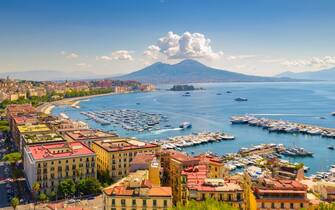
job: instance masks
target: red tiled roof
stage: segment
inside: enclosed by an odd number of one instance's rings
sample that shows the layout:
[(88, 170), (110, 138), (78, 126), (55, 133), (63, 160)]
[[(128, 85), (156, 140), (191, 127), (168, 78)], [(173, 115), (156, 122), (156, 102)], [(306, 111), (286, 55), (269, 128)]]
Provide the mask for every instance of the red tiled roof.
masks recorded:
[(143, 142), (137, 141), (131, 139), (115, 138), (111, 138), (113, 139), (103, 140), (97, 140), (93, 142), (95, 144), (108, 151), (109, 152), (123, 151), (128, 150), (140, 149), (143, 148), (143, 149), (148, 148), (159, 148), (160, 146), (156, 144)]
[(118, 135), (114, 134), (108, 133), (96, 130), (88, 129), (79, 129), (81, 130), (69, 131), (65, 133), (74, 140), (81, 141), (79, 140), (95, 139), (99, 139), (112, 137), (116, 137)]
[(266, 178), (262, 180), (260, 184), (255, 186), (255, 190), (259, 192), (262, 192), (267, 193), (271, 191), (272, 192), (279, 192), (277, 193), (287, 192), (291, 193), (292, 191), (297, 192), (297, 191), (306, 192), (307, 190), (307, 186), (303, 184), (298, 181), (294, 180), (291, 180), (281, 179)]
[(49, 159), (67, 157), (71, 157), (85, 155), (91, 155), (95, 154), (94, 152), (85, 145), (79, 142), (70, 142), (68, 143), (58, 143), (42, 145), (28, 146), (27, 149), (31, 153), (32, 157), (36, 160)]
[(22, 113), (32, 113), (36, 112), (36, 109), (30, 104), (12, 104), (8, 106), (7, 107), (7, 111), (11, 113), (11, 114)]

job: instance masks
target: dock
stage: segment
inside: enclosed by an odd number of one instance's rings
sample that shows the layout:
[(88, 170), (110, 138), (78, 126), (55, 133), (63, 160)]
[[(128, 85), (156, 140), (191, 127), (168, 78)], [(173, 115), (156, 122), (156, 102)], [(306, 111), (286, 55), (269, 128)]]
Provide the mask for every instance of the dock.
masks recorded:
[(335, 129), (333, 128), (327, 128), (314, 125), (311, 125), (293, 122), (281, 120), (277, 120), (265, 118), (258, 118), (254, 116), (250, 115), (245, 115), (243, 116), (232, 116), (231, 119), (232, 124), (247, 124), (251, 126), (262, 127), (263, 129), (267, 129), (270, 132), (293, 133), (299, 133), (313, 135), (318, 135), (324, 137), (331, 138), (335, 138)]

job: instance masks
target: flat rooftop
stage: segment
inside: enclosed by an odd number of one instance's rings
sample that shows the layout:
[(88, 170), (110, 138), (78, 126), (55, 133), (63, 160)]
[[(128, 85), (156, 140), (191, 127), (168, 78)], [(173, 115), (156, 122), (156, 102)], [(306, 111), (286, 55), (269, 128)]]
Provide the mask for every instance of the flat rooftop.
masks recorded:
[(129, 150), (134, 150), (144, 148), (159, 148), (160, 146), (156, 144), (143, 142), (129, 138), (123, 138), (117, 137), (115, 138), (103, 140), (97, 140), (92, 143), (95, 144), (107, 151), (109, 152), (113, 152)]
[(65, 139), (61, 136), (58, 134), (51, 132), (53, 133), (41, 133), (25, 134), (23, 135), (23, 139), (25, 142), (25, 144), (32, 144), (45, 143), (58, 142), (65, 141)]
[(118, 137), (118, 135), (114, 133), (109, 133), (97, 130), (87, 129), (82, 129), (84, 130), (80, 130), (70, 131), (66, 132), (66, 135), (76, 141), (87, 140), (105, 139), (106, 138)]
[(206, 165), (199, 165), (191, 167), (190, 167), (182, 171), (182, 175), (186, 176), (187, 178), (187, 185), (188, 189), (193, 190), (204, 192), (228, 192), (243, 191), (242, 187), (241, 186), (236, 180), (230, 179), (224, 180), (226, 179), (220, 178), (208, 178), (208, 170)]
[(39, 132), (44, 132), (51, 131), (49, 127), (45, 124), (37, 124), (35, 125), (22, 125), (17, 127), (20, 133)]
[(306, 192), (307, 190), (307, 186), (295, 180), (279, 179), (269, 178), (265, 178), (261, 180), (260, 181), (254, 188), (256, 192), (265, 193), (273, 193), (277, 192), (282, 193), (288, 192), (286, 193), (302, 192)]
[(35, 124), (39, 122), (36, 115), (28, 114), (26, 115), (17, 115), (13, 117), (13, 119), (17, 125), (28, 124)]
[(11, 114), (24, 113), (35, 113), (36, 111), (36, 109), (30, 104), (12, 104), (7, 107), (7, 111)]
[(72, 142), (68, 143), (66, 142), (64, 143), (54, 143), (50, 144), (42, 145), (27, 146), (27, 151), (31, 153), (31, 155), (32, 159), (37, 160), (55, 159), (60, 158), (68, 157), (69, 158), (79, 156), (91, 155), (95, 155), (95, 153), (90, 149), (86, 146), (80, 142)]

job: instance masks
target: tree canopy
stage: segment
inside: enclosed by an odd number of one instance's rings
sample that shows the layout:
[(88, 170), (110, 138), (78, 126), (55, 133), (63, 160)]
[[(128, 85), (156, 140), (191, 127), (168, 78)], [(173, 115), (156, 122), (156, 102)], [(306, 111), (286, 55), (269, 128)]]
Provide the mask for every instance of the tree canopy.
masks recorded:
[(10, 164), (15, 164), (22, 159), (22, 156), (20, 152), (14, 152), (12, 153), (7, 154), (3, 157), (3, 161), (6, 161), (12, 163)]
[(15, 197), (14, 198), (13, 197), (11, 201), (11, 205), (15, 210), (16, 208), (19, 204), (20, 200), (19, 202), (19, 198)]
[(69, 196), (74, 195), (74, 194), (76, 190), (76, 188), (75, 184), (72, 179), (66, 179), (62, 181), (61, 181), (58, 186), (58, 192), (60, 196), (65, 197)]
[(79, 192), (83, 193), (85, 195), (95, 194), (100, 191), (101, 184), (100, 183), (97, 179), (90, 177), (82, 179), (81, 179), (78, 184), (78, 188)]
[(198, 201), (193, 201), (195, 200), (190, 201), (185, 205), (180, 205), (180, 204), (172, 208), (171, 210), (236, 210), (238, 209), (234, 208), (227, 204), (223, 202), (220, 202), (216, 200), (212, 199), (208, 199), (208, 200), (200, 202)]

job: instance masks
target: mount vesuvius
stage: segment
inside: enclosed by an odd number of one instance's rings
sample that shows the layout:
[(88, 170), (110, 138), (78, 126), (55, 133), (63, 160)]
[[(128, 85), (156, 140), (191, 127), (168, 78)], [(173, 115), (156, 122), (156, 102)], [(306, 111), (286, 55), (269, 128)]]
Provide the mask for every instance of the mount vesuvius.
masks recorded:
[(269, 82), (288, 81), (292, 81), (292, 79), (286, 78), (265, 77), (248, 75), (209, 67), (197, 61), (193, 60), (184, 60), (179, 63), (175, 64), (169, 64), (158, 62), (151, 65), (140, 70), (133, 72), (129, 74), (118, 77), (114, 77), (114, 79), (127, 80), (136, 80), (142, 82), (158, 84), (167, 83), (191, 83), (214, 82)]

